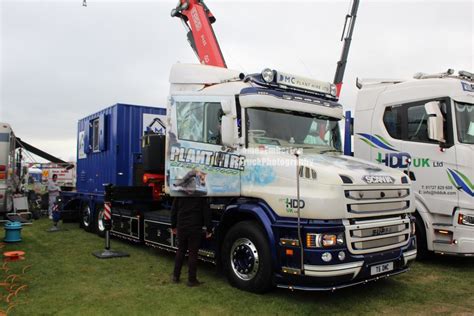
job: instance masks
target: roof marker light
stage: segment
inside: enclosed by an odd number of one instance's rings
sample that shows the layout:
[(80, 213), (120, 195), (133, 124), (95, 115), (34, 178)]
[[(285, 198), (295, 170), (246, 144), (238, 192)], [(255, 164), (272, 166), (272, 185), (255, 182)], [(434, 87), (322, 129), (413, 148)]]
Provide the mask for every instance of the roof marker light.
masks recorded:
[(336, 85), (332, 84), (331, 83), (330, 89), (330, 93), (331, 95), (336, 97), (337, 95), (337, 89)]

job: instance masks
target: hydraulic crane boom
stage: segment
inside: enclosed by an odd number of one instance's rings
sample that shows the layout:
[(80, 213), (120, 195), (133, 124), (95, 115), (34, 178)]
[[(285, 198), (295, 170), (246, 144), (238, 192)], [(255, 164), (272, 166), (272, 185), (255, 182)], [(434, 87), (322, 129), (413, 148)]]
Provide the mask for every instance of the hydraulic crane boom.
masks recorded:
[(345, 69), (346, 65), (353, 32), (359, 5), (359, 0), (353, 0), (353, 2), (350, 14), (347, 14), (341, 39), (341, 41), (344, 40), (343, 50), (342, 51), (341, 58), (338, 62), (336, 71), (334, 79), (334, 83), (337, 88), (337, 97), (339, 98), (342, 86)]
[(226, 64), (216, 37), (211, 24), (215, 22), (215, 18), (205, 4), (203, 0), (180, 0), (176, 8), (171, 11), (171, 16), (180, 18), (188, 31), (187, 35), (188, 41), (202, 64), (203, 64), (227, 68)]

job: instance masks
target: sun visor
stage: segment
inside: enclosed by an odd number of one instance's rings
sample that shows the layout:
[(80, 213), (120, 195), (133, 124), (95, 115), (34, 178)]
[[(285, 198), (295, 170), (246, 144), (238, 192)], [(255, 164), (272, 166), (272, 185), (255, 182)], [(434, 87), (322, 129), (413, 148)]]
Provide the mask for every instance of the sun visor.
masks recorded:
[(323, 115), (339, 119), (343, 119), (343, 109), (338, 103), (330, 102), (316, 98), (292, 96), (291, 94), (286, 94), (278, 95), (278, 93), (273, 94), (267, 91), (264, 93), (261, 91), (257, 91), (251, 92), (244, 89), (239, 96), (240, 105), (243, 107), (255, 107), (270, 108), (302, 112)]
[(474, 104), (474, 94), (461, 94), (463, 95), (458, 95), (452, 96), (452, 99), (455, 101), (463, 103), (467, 103)]

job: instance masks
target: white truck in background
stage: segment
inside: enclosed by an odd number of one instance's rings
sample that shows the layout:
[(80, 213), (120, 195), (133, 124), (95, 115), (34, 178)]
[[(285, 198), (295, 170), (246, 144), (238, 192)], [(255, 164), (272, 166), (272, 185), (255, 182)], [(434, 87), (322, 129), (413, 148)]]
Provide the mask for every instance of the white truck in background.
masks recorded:
[(7, 213), (12, 209), (12, 195), (19, 185), (19, 181), (17, 177), (15, 177), (16, 173), (15, 150), (16, 147), (15, 136), (9, 124), (5, 123), (0, 123), (0, 216)]
[[(359, 91), (355, 109), (353, 129), (354, 141), (354, 156), (370, 161), (375, 161), (390, 167), (400, 169), (410, 176), (415, 197), (416, 211), (416, 228), (418, 255), (423, 256), (432, 252), (443, 254), (466, 256), (474, 256), (474, 87), (474, 74), (462, 70), (457, 75), (450, 69), (444, 73), (430, 75), (419, 73), (411, 80), (385, 80), (357, 81)], [(345, 154), (351, 153), (351, 143), (347, 138), (351, 133), (347, 127), (351, 125), (350, 112), (346, 112), (346, 135)]]
[(74, 188), (76, 181), (76, 171), (75, 162), (61, 163), (41, 163), (33, 165), (42, 170), (42, 182), (45, 186), (51, 178), (52, 179), (53, 175), (57, 175), (57, 183), (61, 188), (63, 190), (70, 190)]
[[(47, 190), (44, 184), (48, 178), (43, 179), (43, 185), (41, 182), (41, 176), (45, 176), (44, 170), (47, 170), (50, 178), (54, 172), (62, 179), (61, 185), (63, 190), (71, 190), (72, 186), (75, 182), (75, 164), (66, 162), (43, 151), (15, 136), (14, 132), (9, 124), (0, 122), (0, 218), (5, 217), (10, 213), (25, 210), (23, 202), (17, 199), (29, 197), (31, 203), (32, 196), (30, 194), (32, 190), (37, 194), (44, 194)], [(28, 168), (23, 158), (25, 152), (31, 153), (51, 162), (42, 164), (37, 163), (34, 165), (43, 165), (46, 169)], [(33, 167), (32, 162), (29, 167)]]

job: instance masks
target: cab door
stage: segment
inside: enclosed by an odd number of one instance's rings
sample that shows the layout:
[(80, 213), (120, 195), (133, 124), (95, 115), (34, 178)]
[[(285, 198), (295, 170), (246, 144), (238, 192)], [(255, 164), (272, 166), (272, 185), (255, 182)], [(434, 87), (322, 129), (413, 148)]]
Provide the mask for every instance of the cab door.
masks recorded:
[[(453, 140), (452, 126), (453, 122), (450, 107), (450, 101), (448, 98), (440, 99), (421, 100), (416, 102), (404, 104), (399, 108), (401, 127), (399, 136), (402, 141), (401, 151), (398, 155), (407, 157), (411, 162), (408, 168), (414, 176), (413, 187), (416, 196), (429, 210), (434, 216), (438, 215), (451, 217), (454, 205), (456, 205), (458, 200), (458, 192), (449, 180), (448, 170), (456, 167), (456, 152)], [(445, 146), (441, 147), (438, 141), (435, 141), (428, 138), (428, 115), (425, 109), (425, 104), (432, 101), (438, 101), (441, 112), (444, 118), (444, 128)], [(444, 218), (440, 217), (433, 220), (436, 222), (444, 222)]]
[(173, 196), (240, 196), (240, 174), (239, 157), (236, 153), (223, 150), (221, 138), (221, 121), (224, 114), (223, 107), (224, 102), (226, 108), (235, 107), (235, 101), (232, 97), (212, 96), (172, 96), (168, 104), (169, 122), (169, 127), (167, 131), (167, 158), (166, 162), (167, 170), (166, 184), (168, 192)]

